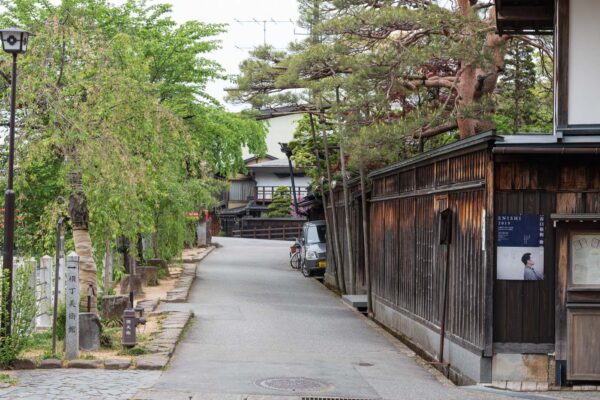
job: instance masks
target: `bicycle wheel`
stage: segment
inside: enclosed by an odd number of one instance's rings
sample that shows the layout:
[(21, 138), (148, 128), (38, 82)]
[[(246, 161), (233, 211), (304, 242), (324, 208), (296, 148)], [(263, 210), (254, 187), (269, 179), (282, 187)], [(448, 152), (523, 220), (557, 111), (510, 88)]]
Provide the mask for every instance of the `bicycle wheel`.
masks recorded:
[(294, 269), (298, 269), (301, 267), (302, 261), (301, 255), (299, 251), (296, 251), (292, 256), (290, 260), (291, 267)]

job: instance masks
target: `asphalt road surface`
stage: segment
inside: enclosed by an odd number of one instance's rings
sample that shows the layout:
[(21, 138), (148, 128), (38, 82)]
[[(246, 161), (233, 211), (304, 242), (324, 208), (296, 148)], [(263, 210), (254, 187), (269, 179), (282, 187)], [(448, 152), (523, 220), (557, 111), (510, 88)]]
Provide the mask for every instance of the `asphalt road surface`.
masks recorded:
[[(492, 392), (479, 388), (457, 388), (432, 374), (411, 351), (374, 324), (347, 307), (336, 296), (315, 280), (305, 278), (297, 271), (291, 269), (288, 262), (288, 242), (223, 238), (215, 238), (224, 246), (212, 252), (201, 264), (188, 304), (162, 305), (177, 309), (192, 309), (196, 316), (194, 323), (178, 348), (169, 368), (161, 376), (151, 390), (140, 391), (135, 398), (144, 399), (276, 399), (289, 397), (383, 399), (488, 399), (505, 398), (506, 392)], [(520, 398), (553, 398), (554, 394), (538, 395), (515, 393)]]

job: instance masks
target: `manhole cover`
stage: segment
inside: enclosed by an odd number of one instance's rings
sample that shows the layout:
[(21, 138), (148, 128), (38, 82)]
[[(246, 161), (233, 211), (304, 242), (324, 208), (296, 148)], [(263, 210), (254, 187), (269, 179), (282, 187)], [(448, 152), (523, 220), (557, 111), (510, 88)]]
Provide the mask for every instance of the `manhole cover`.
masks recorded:
[(331, 386), (324, 382), (314, 379), (302, 377), (276, 377), (274, 378), (269, 378), (257, 381), (256, 384), (260, 387), (273, 390), (286, 391), (319, 391), (327, 389)]

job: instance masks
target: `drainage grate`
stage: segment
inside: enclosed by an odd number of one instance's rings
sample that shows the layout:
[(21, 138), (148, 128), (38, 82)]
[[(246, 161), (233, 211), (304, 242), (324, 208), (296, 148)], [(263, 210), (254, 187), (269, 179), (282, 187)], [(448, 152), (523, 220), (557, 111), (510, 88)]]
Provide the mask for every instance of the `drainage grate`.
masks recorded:
[(292, 392), (299, 391), (309, 391), (307, 392), (327, 390), (332, 386), (325, 382), (314, 379), (302, 377), (275, 377), (261, 380), (254, 382), (258, 386), (267, 389), (282, 391), (288, 391)]
[(301, 400), (379, 400), (377, 399), (357, 398), (351, 397), (302, 397)]

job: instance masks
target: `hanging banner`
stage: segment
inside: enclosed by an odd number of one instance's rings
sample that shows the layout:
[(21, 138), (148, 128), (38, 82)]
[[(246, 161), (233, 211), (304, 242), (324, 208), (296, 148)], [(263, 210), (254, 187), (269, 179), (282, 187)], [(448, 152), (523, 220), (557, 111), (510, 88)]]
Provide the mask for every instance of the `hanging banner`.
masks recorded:
[(544, 280), (544, 215), (538, 214), (501, 214), (496, 217), (497, 247), (497, 279), (502, 280)]

